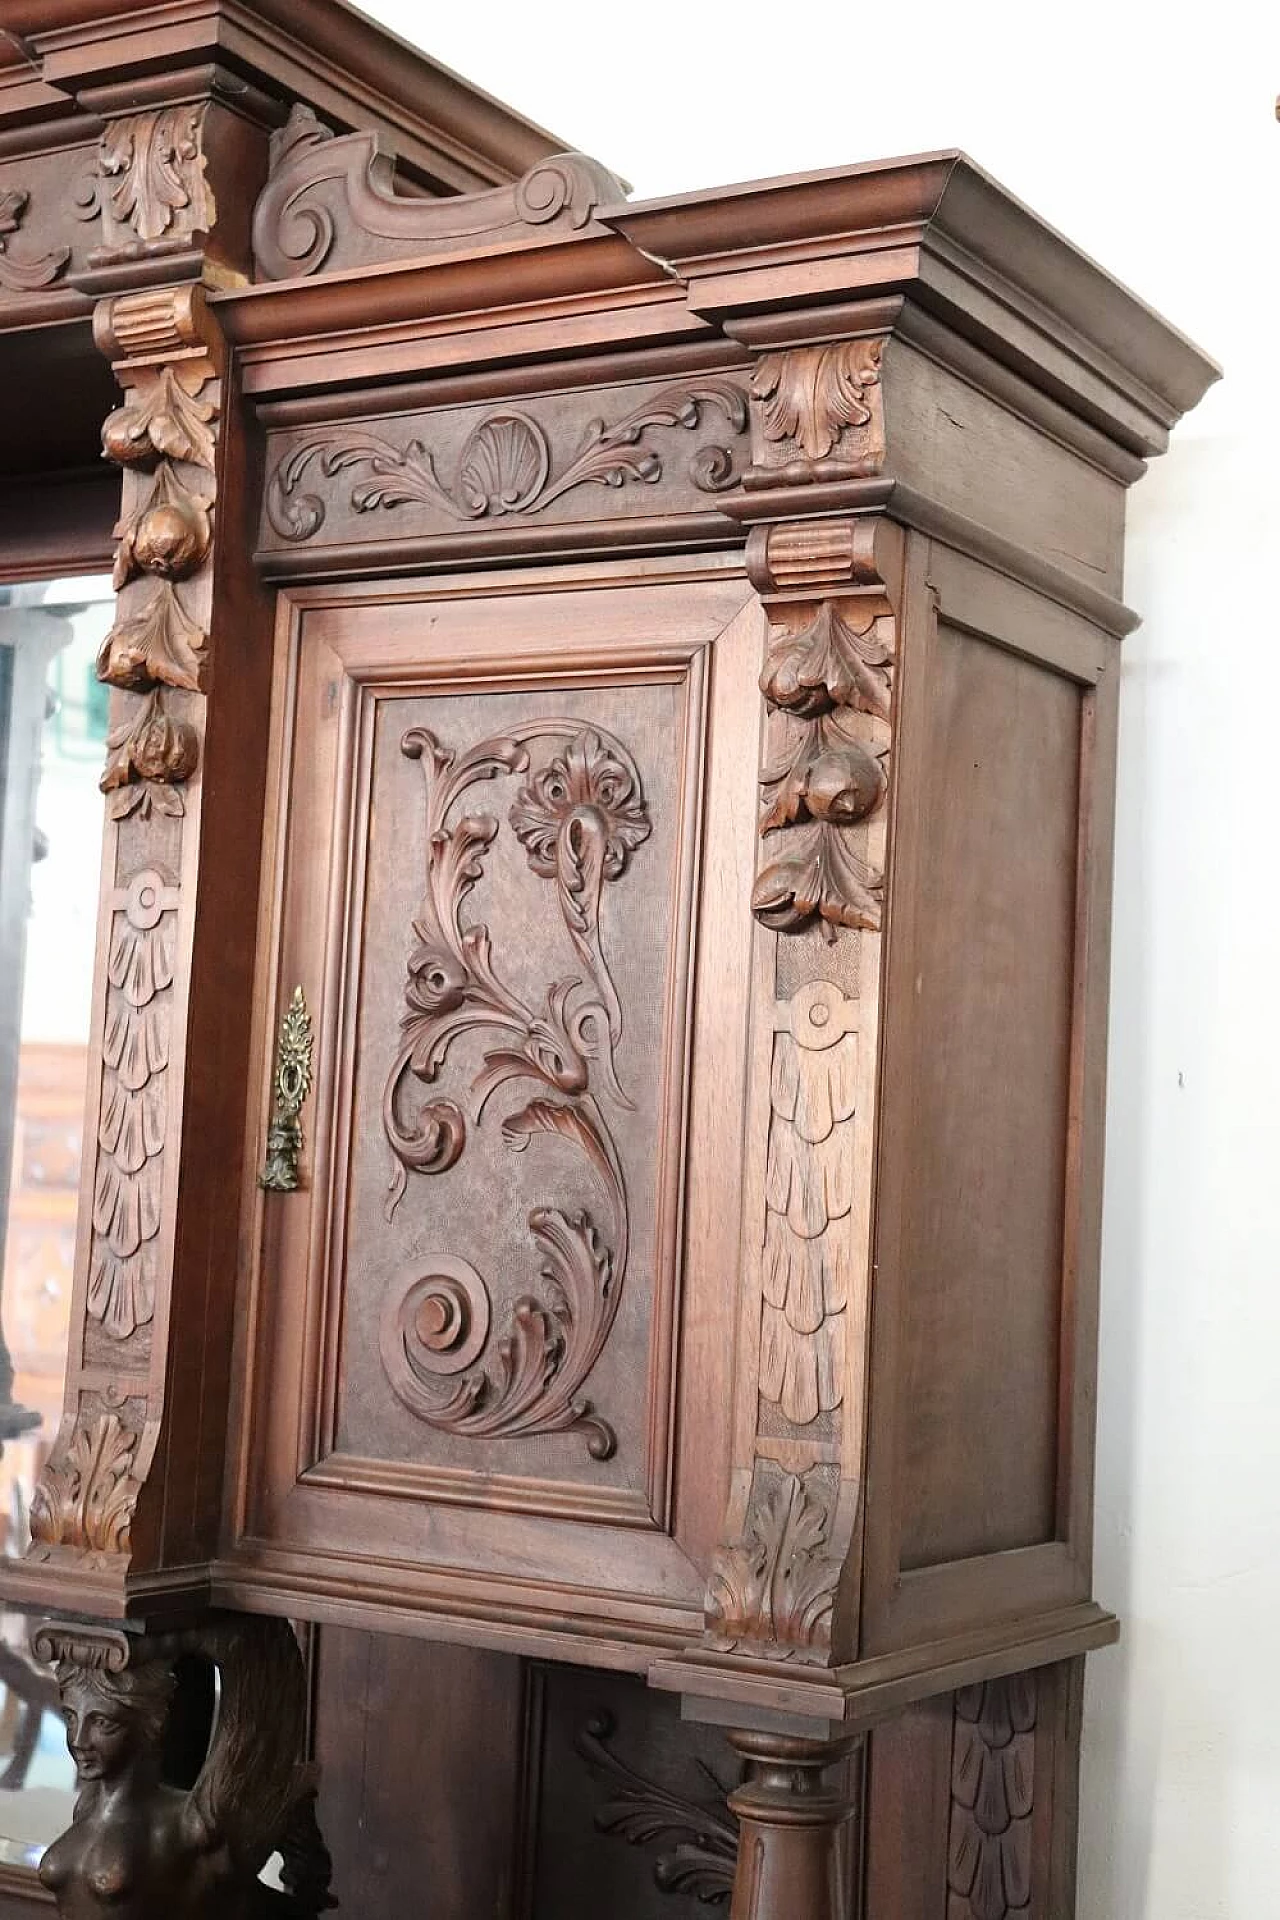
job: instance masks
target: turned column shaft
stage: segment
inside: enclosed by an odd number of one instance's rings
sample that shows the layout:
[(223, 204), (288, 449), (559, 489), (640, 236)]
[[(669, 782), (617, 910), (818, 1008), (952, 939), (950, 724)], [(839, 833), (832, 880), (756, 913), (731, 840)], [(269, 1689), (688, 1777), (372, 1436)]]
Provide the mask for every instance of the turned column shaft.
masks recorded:
[(748, 1762), (747, 1778), (728, 1800), (741, 1825), (730, 1920), (848, 1920), (852, 1905), (848, 1869), (850, 1824), (856, 1811), (841, 1781), (828, 1777), (854, 1744), (852, 1740), (821, 1740), (735, 1731), (729, 1739)]

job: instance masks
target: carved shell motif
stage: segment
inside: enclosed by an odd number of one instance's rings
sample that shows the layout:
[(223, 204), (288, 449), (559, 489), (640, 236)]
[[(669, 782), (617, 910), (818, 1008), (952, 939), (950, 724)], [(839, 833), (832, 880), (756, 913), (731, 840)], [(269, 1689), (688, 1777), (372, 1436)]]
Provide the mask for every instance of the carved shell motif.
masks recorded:
[(454, 491), (460, 503), (473, 518), (524, 511), (535, 501), (547, 482), (551, 456), (546, 438), (534, 421), (514, 411), (490, 415), (472, 432), (461, 453)]

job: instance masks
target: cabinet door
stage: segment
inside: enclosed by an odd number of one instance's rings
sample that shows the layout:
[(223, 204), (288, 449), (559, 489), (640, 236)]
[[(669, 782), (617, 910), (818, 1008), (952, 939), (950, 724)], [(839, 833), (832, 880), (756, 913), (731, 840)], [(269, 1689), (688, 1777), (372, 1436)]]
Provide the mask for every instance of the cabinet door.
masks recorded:
[(473, 1619), (482, 1637), (524, 1645), (528, 1629), (618, 1643), (679, 1641), (695, 1630), (726, 1485), (757, 754), (761, 614), (739, 573), (705, 563), (697, 575), (618, 568), (307, 594), (282, 606), (278, 711), (278, 866), (263, 962), (261, 1140), (275, 1032), (299, 986), (315, 1031), (297, 1191), (258, 1192), (249, 1204), (253, 1260), (244, 1282), (252, 1402), (235, 1501), (234, 1582), (388, 1614), (419, 1610)]

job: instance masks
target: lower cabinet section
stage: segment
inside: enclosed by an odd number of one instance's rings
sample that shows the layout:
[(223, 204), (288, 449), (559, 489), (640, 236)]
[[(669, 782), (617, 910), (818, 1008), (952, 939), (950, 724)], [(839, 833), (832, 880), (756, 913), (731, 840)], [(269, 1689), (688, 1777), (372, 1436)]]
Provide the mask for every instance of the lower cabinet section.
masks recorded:
[[(650, 1690), (636, 1677), (344, 1629), (322, 1628), (313, 1637), (314, 1751), (322, 1769), (320, 1821), (334, 1860), (334, 1887), (348, 1920), (416, 1910), (429, 1888), (434, 1920), (673, 1920), (718, 1907), (729, 1914), (738, 1825), (727, 1799), (742, 1782), (744, 1764), (721, 1730), (681, 1721), (677, 1699)], [(850, 1920), (1066, 1920), (1072, 1912), (1081, 1661), (977, 1686), (915, 1706), (875, 1729), (842, 1763), (844, 1787), (861, 1815), (847, 1829)]]

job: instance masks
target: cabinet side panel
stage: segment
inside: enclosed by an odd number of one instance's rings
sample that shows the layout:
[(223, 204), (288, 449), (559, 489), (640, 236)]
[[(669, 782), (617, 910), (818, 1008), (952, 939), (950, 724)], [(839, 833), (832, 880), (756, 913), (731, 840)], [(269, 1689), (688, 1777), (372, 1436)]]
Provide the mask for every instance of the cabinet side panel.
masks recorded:
[(898, 813), (900, 832), (915, 839), (918, 903), (912, 947), (891, 986), (885, 1124), (907, 1145), (912, 1168), (899, 1242), (902, 1328), (902, 1568), (919, 1568), (1043, 1542), (1055, 1536), (1057, 1412), (1079, 804), (1081, 688), (1054, 671), (942, 624), (930, 651), (925, 730)]

